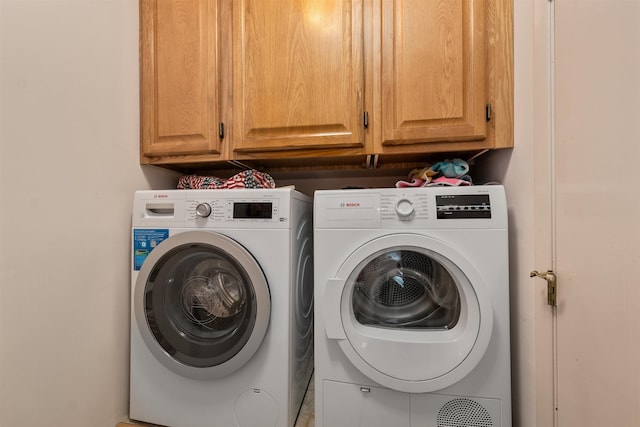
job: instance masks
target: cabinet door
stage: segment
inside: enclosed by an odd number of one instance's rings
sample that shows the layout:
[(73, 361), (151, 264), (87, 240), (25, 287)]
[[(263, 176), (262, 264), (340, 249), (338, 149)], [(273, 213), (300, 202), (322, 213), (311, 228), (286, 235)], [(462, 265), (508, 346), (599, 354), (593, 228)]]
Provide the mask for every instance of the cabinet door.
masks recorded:
[(382, 145), (398, 145), (434, 141), (458, 141), (481, 140), (486, 137), (486, 88), (485, 73), (487, 65), (485, 20), (486, 4), (485, 0), (390, 0), (382, 2), (381, 84), (382, 88)]
[(218, 135), (219, 112), (217, 82), (219, 69), (218, 50), (218, 27), (219, 13), (218, 2), (214, 0), (140, 0), (141, 26), (141, 145), (142, 163), (149, 163), (151, 157), (167, 155), (220, 153), (221, 144)]
[(363, 55), (362, 0), (290, 0), (240, 0), (234, 2), (234, 30), (233, 45), (234, 67), (233, 106), (233, 148), (235, 152), (283, 150), (311, 148), (360, 147), (364, 144), (363, 107)]

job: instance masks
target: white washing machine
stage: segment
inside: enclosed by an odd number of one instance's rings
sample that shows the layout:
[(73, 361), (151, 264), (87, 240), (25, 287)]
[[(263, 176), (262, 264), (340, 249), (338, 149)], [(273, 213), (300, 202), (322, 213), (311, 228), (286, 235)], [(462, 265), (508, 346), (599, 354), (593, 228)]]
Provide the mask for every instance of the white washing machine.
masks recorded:
[(142, 191), (135, 193), (132, 223), (133, 258), (132, 273), (130, 419), (174, 427), (293, 427), (313, 370), (313, 236), (311, 198), (290, 189), (239, 189), (235, 190), (186, 190)]
[(314, 217), (315, 271), (315, 427), (511, 427), (508, 249), (507, 210), (503, 186), (469, 186), (390, 189), (343, 190), (322, 190), (315, 193)]

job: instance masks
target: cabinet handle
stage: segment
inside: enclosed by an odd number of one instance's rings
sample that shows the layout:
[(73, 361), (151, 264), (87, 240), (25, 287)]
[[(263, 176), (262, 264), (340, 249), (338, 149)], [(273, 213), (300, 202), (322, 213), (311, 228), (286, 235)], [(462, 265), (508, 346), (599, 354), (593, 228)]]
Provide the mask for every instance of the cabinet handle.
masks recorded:
[(219, 125), (218, 134), (220, 139), (224, 139), (224, 123), (220, 122)]
[(363, 120), (364, 128), (367, 129), (369, 124), (369, 117), (368, 112), (365, 111)]

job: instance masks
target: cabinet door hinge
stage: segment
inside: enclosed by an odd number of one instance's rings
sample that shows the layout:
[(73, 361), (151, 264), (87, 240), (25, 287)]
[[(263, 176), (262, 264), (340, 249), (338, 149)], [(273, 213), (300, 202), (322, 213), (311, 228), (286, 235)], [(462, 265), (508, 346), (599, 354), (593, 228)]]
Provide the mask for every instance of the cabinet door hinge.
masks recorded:
[(221, 122), (220, 124), (219, 122), (218, 135), (220, 139), (224, 139), (224, 123)]
[(491, 112), (492, 114), (491, 108), (491, 104), (486, 104), (486, 120), (488, 123), (491, 119)]
[(368, 112), (365, 111), (364, 113), (363, 122), (364, 128), (367, 129), (369, 124), (369, 117)]

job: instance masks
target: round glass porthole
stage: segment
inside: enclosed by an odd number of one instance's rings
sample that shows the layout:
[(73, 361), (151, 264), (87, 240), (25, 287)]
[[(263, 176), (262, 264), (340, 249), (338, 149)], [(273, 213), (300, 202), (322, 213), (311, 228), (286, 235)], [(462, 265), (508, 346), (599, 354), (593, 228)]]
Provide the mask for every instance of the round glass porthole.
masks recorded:
[(190, 244), (176, 247), (160, 258), (149, 275), (144, 292), (144, 310), (149, 328), (158, 344), (174, 359), (186, 365), (196, 367), (209, 367), (224, 363), (238, 353), (250, 338), (256, 318), (256, 301), (253, 284), (243, 267), (221, 249), (205, 244)]
[(427, 254), (410, 249), (393, 249), (374, 254), (365, 260), (355, 271), (349, 280), (354, 280), (352, 303), (353, 314), (358, 322), (364, 325), (400, 329), (451, 329), (458, 323), (461, 310), (461, 300), (455, 280), (445, 267), (436, 259)]
[(179, 375), (201, 380), (223, 377), (237, 370), (249, 361), (259, 349), (268, 329), (271, 310), (270, 292), (266, 277), (257, 261), (244, 247), (234, 240), (218, 233), (199, 231), (188, 231), (173, 235), (154, 248), (141, 266), (135, 285), (133, 303), (137, 328), (148, 349), (158, 361)]

